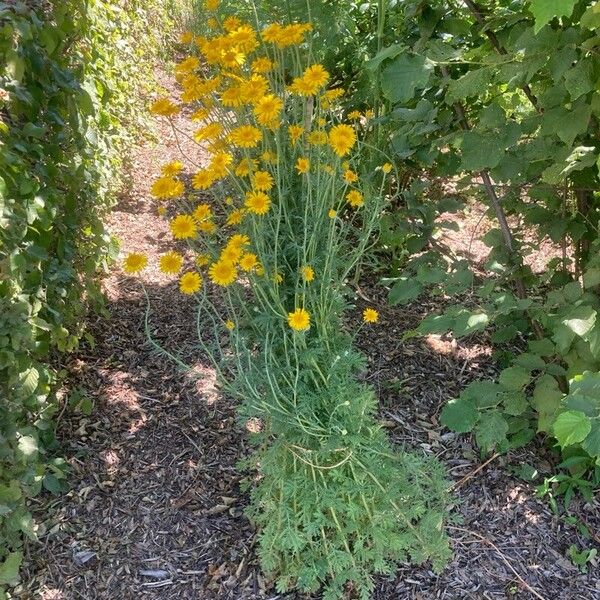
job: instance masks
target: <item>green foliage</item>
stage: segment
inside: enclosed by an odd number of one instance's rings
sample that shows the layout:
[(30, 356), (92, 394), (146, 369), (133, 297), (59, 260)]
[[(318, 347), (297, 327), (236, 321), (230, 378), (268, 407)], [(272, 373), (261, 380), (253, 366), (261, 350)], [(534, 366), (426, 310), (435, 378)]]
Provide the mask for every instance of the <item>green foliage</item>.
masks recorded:
[(152, 35), (146, 44), (138, 44), (158, 3), (133, 2), (127, 10), (111, 2), (69, 0), (36, 12), (21, 3), (0, 6), (0, 479), (0, 598), (4, 585), (17, 581), (23, 535), (35, 540), (36, 528), (26, 508), (26, 499), (47, 490), (55, 493), (64, 490), (65, 462), (50, 457), (57, 449), (52, 420), (58, 408), (53, 393), (57, 383), (56, 354), (76, 350), (81, 333), (86, 306), (102, 301), (95, 275), (116, 250), (102, 223), (118, 183), (118, 170), (129, 136), (128, 128), (142, 115), (142, 100), (135, 101), (141, 85), (149, 83)]

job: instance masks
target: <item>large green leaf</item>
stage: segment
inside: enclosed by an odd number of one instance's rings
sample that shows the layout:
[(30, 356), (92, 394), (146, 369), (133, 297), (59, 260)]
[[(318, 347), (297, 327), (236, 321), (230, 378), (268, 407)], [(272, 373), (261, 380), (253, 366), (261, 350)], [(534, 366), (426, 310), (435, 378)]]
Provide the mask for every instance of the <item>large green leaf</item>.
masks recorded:
[(560, 414), (557, 418), (553, 426), (553, 432), (561, 447), (572, 445), (583, 441), (591, 431), (591, 419), (580, 411), (567, 411)]
[(11, 552), (0, 565), (0, 585), (6, 585), (8, 584), (13, 585), (19, 582), (19, 570), (22, 562), (23, 556), (22, 552)]
[(506, 419), (498, 412), (493, 412), (485, 413), (480, 419), (475, 429), (476, 440), (478, 445), (485, 451), (490, 451), (503, 442), (505, 442), (509, 428)]
[(471, 403), (461, 398), (457, 398), (449, 401), (444, 407), (440, 417), (441, 423), (453, 431), (460, 433), (465, 433), (471, 431), (477, 421), (479, 413)]
[(413, 98), (416, 89), (421, 89), (427, 86), (433, 69), (433, 63), (423, 56), (416, 54), (403, 54), (397, 58), (382, 71), (382, 88), (385, 95), (391, 102), (403, 103)]
[(578, 0), (531, 0), (530, 9), (535, 19), (534, 31), (537, 33), (541, 28), (556, 16), (570, 16), (577, 1)]

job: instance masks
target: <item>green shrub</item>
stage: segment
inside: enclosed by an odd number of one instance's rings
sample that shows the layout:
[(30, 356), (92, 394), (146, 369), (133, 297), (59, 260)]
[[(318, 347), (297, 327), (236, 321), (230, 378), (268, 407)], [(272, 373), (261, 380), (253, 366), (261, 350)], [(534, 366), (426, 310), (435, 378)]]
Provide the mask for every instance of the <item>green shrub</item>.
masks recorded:
[(101, 221), (113, 203), (121, 164), (134, 123), (139, 123), (145, 106), (138, 93), (151, 78), (151, 59), (156, 53), (160, 39), (149, 33), (152, 18), (162, 18), (162, 32), (169, 30), (168, 6), (157, 1), (121, 5), (110, 2), (73, 0), (35, 11), (22, 4), (0, 8), (0, 598), (5, 585), (17, 581), (23, 534), (35, 540), (36, 528), (26, 508), (26, 499), (44, 489), (57, 493), (65, 488), (65, 462), (51, 458), (56, 449), (53, 418), (58, 408), (53, 393), (57, 380), (55, 355), (76, 349), (83, 330), (83, 317), (88, 304), (102, 301), (95, 274), (114, 255), (115, 247)]

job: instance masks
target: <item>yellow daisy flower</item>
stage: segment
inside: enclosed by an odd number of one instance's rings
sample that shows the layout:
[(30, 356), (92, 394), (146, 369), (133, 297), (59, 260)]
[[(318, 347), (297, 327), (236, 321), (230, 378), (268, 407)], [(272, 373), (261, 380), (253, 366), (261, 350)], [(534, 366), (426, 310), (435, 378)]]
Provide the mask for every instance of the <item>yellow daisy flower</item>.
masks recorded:
[(268, 195), (263, 192), (257, 191), (250, 191), (246, 195), (245, 207), (251, 212), (258, 215), (263, 215), (267, 213), (271, 204), (271, 200)]
[(129, 253), (124, 260), (123, 265), (123, 269), (125, 273), (131, 274), (135, 274), (143, 270), (147, 265), (148, 261), (147, 256), (141, 253)]
[(297, 159), (297, 161), (295, 167), (299, 174), (304, 174), (309, 172), (310, 167), (310, 163), (309, 159), (302, 157), (301, 157)]
[(234, 264), (228, 261), (219, 260), (211, 265), (209, 269), (209, 277), (214, 284), (222, 286), (227, 286), (235, 282), (237, 275), (237, 270)]
[(377, 323), (379, 318), (379, 314), (375, 309), (371, 308), (366, 308), (363, 312), (363, 318), (364, 322), (369, 323)]
[(159, 262), (159, 270), (166, 274), (177, 274), (181, 269), (183, 265), (183, 256), (176, 252), (169, 252), (160, 257)]
[(266, 171), (258, 171), (253, 174), (252, 180), (253, 188), (260, 191), (269, 191), (273, 186), (273, 177)]
[(187, 272), (180, 278), (179, 283), (179, 288), (182, 293), (187, 294), (193, 294), (200, 290), (202, 283), (202, 279), (199, 273), (195, 272)]
[(301, 269), (302, 278), (303, 278), (305, 282), (309, 283), (313, 281), (315, 277), (314, 271), (312, 267), (310, 266), (303, 266)]
[(175, 239), (186, 239), (195, 237), (197, 232), (196, 224), (192, 216), (188, 215), (178, 215), (170, 222), (170, 227), (172, 234)]
[(310, 329), (310, 314), (304, 308), (298, 308), (293, 312), (288, 313), (288, 324), (293, 330), (298, 331), (304, 331)]
[(346, 196), (346, 200), (352, 207), (357, 208), (363, 206), (364, 202), (364, 198), (362, 194), (357, 190), (351, 190)]
[(356, 143), (356, 134), (354, 130), (350, 125), (341, 124), (332, 127), (329, 133), (329, 142), (335, 153), (339, 156), (343, 156), (347, 154)]

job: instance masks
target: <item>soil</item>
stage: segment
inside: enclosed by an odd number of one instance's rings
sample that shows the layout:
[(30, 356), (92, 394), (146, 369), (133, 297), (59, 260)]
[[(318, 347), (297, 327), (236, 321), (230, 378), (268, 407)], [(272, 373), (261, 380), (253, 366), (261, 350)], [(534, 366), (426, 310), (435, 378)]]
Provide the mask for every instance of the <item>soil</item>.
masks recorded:
[[(243, 514), (248, 496), (239, 489), (244, 476), (235, 465), (249, 451), (246, 436), (236, 420), (235, 405), (215, 391), (214, 374), (197, 347), (189, 320), (194, 306), (179, 293), (175, 284), (151, 267), (144, 276), (152, 310), (149, 326), (155, 339), (203, 373), (201, 384), (149, 347), (143, 325), (146, 303), (139, 281), (113, 268), (104, 281), (108, 313), (90, 319), (89, 330), (95, 339), (70, 360), (67, 395), (79, 391), (94, 401), (94, 411), (88, 416), (66, 409), (59, 423), (59, 435), (72, 468), (69, 492), (60, 496), (43, 496), (32, 508), (43, 529), (39, 543), (28, 543), (22, 586), (15, 591), (18, 598), (48, 600), (106, 599), (307, 600), (308, 595), (275, 593), (272, 582), (262, 577), (256, 556), (256, 531)], [(529, 463), (543, 476), (552, 474), (555, 458), (540, 439), (532, 447), (485, 462), (468, 436), (451, 434), (438, 423), (441, 407), (475, 378), (492, 378), (496, 372), (488, 340), (483, 336), (462, 342), (438, 336), (400, 342), (404, 332), (413, 328), (426, 313), (440, 308), (440, 299), (431, 298), (408, 307), (388, 308), (385, 291), (375, 280), (362, 281), (356, 304), (356, 315), (367, 302), (381, 312), (381, 325), (367, 329), (359, 344), (371, 363), (367, 378), (380, 396), (380, 417), (394, 443), (436, 456), (445, 464), (455, 489), (448, 530), (454, 553), (453, 561), (437, 576), (426, 566), (400, 565), (394, 577), (378, 578), (374, 600), (486, 600), (499, 599), (591, 600), (600, 598), (600, 584), (596, 562), (584, 574), (567, 558), (568, 547), (590, 548), (599, 546), (600, 502), (573, 501), (569, 512), (593, 533), (587, 540), (576, 526), (552, 512), (548, 501), (536, 497), (535, 486), (511, 474), (514, 467)], [(123, 254), (137, 250), (148, 254), (151, 266), (169, 244), (166, 220), (158, 215), (147, 189), (163, 163), (181, 157), (170, 127), (162, 124), (156, 140), (140, 143), (132, 157), (128, 192), (123, 194), (109, 221), (110, 232), (120, 240)], [(187, 120), (178, 117), (177, 125), (185, 130)], [(183, 151), (196, 152), (182, 139)]]

